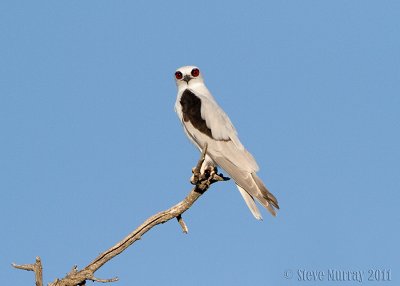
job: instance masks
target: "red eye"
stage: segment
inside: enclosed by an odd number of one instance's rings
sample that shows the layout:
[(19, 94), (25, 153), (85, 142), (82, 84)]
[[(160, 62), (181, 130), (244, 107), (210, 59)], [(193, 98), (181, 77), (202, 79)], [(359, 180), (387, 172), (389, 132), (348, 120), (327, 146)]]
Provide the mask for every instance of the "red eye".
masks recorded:
[(193, 70), (192, 68), (191, 74), (194, 78), (195, 77), (199, 76), (200, 72), (199, 69), (195, 68)]
[(179, 71), (176, 71), (175, 74), (175, 78), (179, 80), (183, 78), (183, 74)]

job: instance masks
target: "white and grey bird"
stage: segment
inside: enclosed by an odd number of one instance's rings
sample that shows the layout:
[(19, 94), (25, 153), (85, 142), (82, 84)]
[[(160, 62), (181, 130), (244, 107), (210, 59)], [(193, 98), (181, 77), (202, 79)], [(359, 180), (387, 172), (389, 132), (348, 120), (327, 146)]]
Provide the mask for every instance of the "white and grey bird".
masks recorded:
[(211, 166), (219, 166), (226, 171), (235, 182), (241, 194), (250, 210), (256, 219), (261, 220), (262, 217), (255, 203), (255, 199), (271, 212), (272, 215), (276, 215), (275, 209), (279, 209), (278, 203), (275, 197), (270, 193), (256, 173), (259, 169), (258, 165), (253, 157), (243, 146), (238, 137), (237, 132), (226, 114), (217, 103), (214, 98), (205, 85), (203, 77), (198, 67), (192, 66), (185, 66), (176, 70), (175, 74), (175, 78), (178, 90), (177, 99), (175, 105), (175, 109), (182, 124), (185, 132), (189, 139), (201, 150), (207, 142), (207, 152), (205, 160), (202, 167), (202, 171)]

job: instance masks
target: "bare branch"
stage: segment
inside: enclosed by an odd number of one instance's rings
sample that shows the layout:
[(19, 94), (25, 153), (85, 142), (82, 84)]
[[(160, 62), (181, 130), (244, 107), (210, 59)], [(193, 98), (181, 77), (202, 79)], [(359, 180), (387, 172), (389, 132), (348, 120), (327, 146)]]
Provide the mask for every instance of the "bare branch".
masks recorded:
[(178, 214), (177, 219), (179, 223), (182, 228), (183, 233), (187, 234), (188, 232), (188, 228), (181, 215), (179, 215)]
[(30, 271), (34, 271), (35, 275), (36, 286), (43, 286), (43, 281), (42, 266), (40, 257), (36, 257), (36, 260), (34, 264), (30, 264), (18, 265), (14, 263), (12, 263), (12, 266), (15, 268)]
[(116, 277), (109, 279), (101, 279), (94, 277), (92, 277), (91, 280), (94, 281), (104, 283), (115, 282), (119, 280), (118, 277)]
[[(188, 233), (188, 229), (181, 215), (190, 208), (199, 197), (207, 191), (211, 184), (220, 181), (225, 181), (230, 179), (221, 174), (217, 174), (216, 168), (209, 170), (203, 174), (200, 173), (201, 167), (204, 161), (207, 150), (207, 145), (205, 145), (200, 158), (196, 166), (192, 171), (194, 180), (192, 181), (195, 185), (185, 199), (168, 209), (154, 215), (149, 218), (122, 240), (101, 254), (85, 267), (81, 270), (77, 270), (76, 265), (63, 279), (57, 279), (53, 282), (48, 284), (50, 286), (69, 286), (84, 285), (87, 280), (90, 280), (104, 283), (109, 282), (115, 282), (119, 278), (105, 279), (98, 279), (93, 275), (97, 270), (110, 260), (121, 253), (138, 240), (147, 232), (155, 226), (166, 222), (174, 218), (176, 218), (181, 226), (184, 233)], [(36, 265), (12, 265), (17, 268), (33, 271), (38, 275), (39, 271)], [(40, 272), (40, 277), (42, 274), (42, 268), (39, 258)], [(37, 284), (37, 286), (42, 286), (42, 284)]]

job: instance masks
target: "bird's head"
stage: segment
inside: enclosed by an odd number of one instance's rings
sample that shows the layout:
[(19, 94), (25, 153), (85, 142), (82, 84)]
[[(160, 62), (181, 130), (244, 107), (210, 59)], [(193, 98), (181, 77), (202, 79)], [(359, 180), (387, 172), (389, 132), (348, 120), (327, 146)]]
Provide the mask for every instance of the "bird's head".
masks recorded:
[(176, 70), (175, 75), (175, 80), (177, 85), (179, 89), (182, 88), (186, 89), (187, 88), (191, 86), (193, 86), (197, 84), (203, 84), (203, 77), (198, 67), (194, 66), (184, 66)]

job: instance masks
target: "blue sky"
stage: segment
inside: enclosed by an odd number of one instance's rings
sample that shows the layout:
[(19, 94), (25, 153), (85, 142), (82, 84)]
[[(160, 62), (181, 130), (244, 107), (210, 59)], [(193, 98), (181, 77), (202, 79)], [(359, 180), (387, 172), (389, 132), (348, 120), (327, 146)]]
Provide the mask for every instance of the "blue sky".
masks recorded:
[[(249, 1), (245, 3), (225, 1), (182, 2), (178, 1), (1, 1), (0, 8), (0, 201), (1, 232), (0, 269), (3, 285), (28, 285), (33, 283), (33, 274), (11, 269), (10, 263), (31, 263), (38, 254), (43, 259), (45, 283), (65, 275), (75, 263), (82, 268), (103, 251), (121, 239), (149, 216), (180, 201), (190, 190), (189, 178), (199, 154), (186, 138), (173, 109), (176, 96), (173, 74), (177, 67), (196, 64), (202, 70), (209, 88), (234, 123), (245, 146), (253, 153), (261, 168), (259, 175), (280, 202), (281, 210), (275, 219), (263, 210), (264, 222), (258, 222), (252, 216), (232, 182), (215, 184), (184, 216), (190, 232), (184, 236), (175, 220), (157, 227), (144, 236), (142, 240), (99, 270), (96, 275), (101, 278), (120, 277), (119, 285), (341, 285), (360, 285), (356, 282), (334, 282), (328, 280), (328, 271), (362, 271), (365, 285), (398, 285), (400, 272), (399, 262), (400, 142), (400, 3), (395, 1)], [(369, 270), (391, 269), (391, 282), (370, 282)], [(299, 281), (298, 270), (325, 272), (323, 282)], [(285, 271), (291, 271), (290, 280), (284, 277)]]

